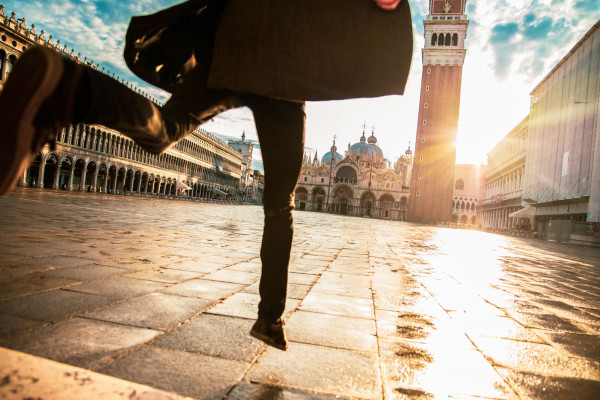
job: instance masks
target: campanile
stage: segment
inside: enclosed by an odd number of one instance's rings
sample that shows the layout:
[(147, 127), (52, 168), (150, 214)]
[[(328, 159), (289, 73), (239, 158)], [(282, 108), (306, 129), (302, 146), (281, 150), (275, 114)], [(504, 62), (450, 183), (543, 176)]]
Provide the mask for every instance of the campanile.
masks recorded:
[(408, 208), (408, 220), (433, 223), (438, 222), (451, 222), (454, 177), (456, 158), (455, 143), (458, 123), (462, 73), (462, 68), (466, 51), (464, 43), (469, 22), (465, 13), (466, 0), (429, 0), (429, 14), (424, 21), (425, 44), (422, 53), (423, 67), (416, 142)]

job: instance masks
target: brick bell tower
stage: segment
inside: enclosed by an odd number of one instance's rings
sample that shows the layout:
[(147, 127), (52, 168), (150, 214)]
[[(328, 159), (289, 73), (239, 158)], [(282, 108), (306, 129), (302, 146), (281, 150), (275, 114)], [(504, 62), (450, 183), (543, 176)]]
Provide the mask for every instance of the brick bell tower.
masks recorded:
[(466, 0), (429, 0), (430, 13), (424, 21), (425, 46), (422, 51), (423, 67), (417, 134), (408, 208), (408, 220), (432, 223), (452, 221), (452, 208), (453, 190), (456, 155), (455, 143), (458, 123), (462, 74), (462, 68), (466, 51), (464, 43), (469, 22), (465, 14)]

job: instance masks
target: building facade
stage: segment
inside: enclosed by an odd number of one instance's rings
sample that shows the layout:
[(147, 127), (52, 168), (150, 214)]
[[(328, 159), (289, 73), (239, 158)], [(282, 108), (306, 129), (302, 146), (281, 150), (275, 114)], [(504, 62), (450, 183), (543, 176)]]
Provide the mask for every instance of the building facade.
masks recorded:
[(409, 148), (404, 156), (400, 157), (393, 167), (384, 158), (373, 132), (367, 140), (364, 131), (360, 141), (352, 145), (348, 144), (348, 149), (344, 156), (338, 153), (334, 142), (329, 152), (319, 159), (316, 153), (314, 157), (306, 156), (303, 163), (300, 177), (295, 190), (295, 206), (297, 210), (307, 210), (321, 212), (327, 212), (344, 215), (397, 220), (406, 220), (409, 189), (408, 184), (412, 167), (412, 153)]
[[(19, 185), (31, 187), (110, 193), (127, 193), (163, 196), (182, 196), (196, 198), (236, 200), (244, 200), (244, 190), (241, 186), (243, 154), (202, 129), (198, 129), (159, 156), (149, 154), (130, 139), (116, 131), (101, 126), (80, 124), (63, 129), (58, 136), (56, 148), (50, 149), (47, 145), (39, 154), (20, 180)], [(51, 35), (47, 37), (42, 29), (38, 35), (35, 25), (27, 28), (25, 18), (17, 19), (13, 11), (9, 17), (4, 14), (4, 7), (0, 5), (0, 89), (9, 76), (15, 62), (27, 48), (37, 45), (50, 47), (64, 56), (98, 70), (100, 66), (63, 45)], [(117, 77), (118, 81), (140, 94), (140, 90)], [(103, 68), (102, 72), (115, 77)]]
[(228, 140), (228, 145), (237, 150), (242, 154), (241, 175), (239, 183), (238, 193), (241, 201), (244, 202), (256, 204), (257, 200), (257, 191), (255, 190), (254, 179), (254, 171), (251, 166), (252, 162), (252, 154), (254, 146), (251, 141), (245, 139), (245, 132), (243, 132), (240, 140)]
[(479, 223), (483, 228), (496, 230), (511, 229), (531, 230), (533, 222), (531, 219), (532, 213), (531, 207), (526, 209), (522, 206), (523, 180), (525, 172), (529, 123), (529, 116), (527, 116), (500, 141), (487, 155), (487, 167), (483, 183), (483, 196), (479, 202)]
[(469, 22), (465, 14), (465, 0), (429, 0), (429, 14), (424, 21), (425, 44), (422, 53), (423, 69), (416, 143), (408, 213), (409, 220), (428, 222), (451, 222), (456, 154), (455, 144), (458, 122), (462, 74), (462, 68), (466, 52), (465, 39)]
[(566, 220), (599, 225), (600, 219), (600, 42), (600, 20), (587, 33), (531, 92), (531, 103), (529, 123), (529, 131), (523, 187), (523, 200), (535, 209), (535, 231), (545, 234), (553, 220)]
[(477, 205), (479, 197), (479, 190), (482, 173), (482, 166), (469, 164), (460, 164), (455, 166), (455, 175), (452, 208), (452, 222), (463, 225), (478, 226), (477, 211)]

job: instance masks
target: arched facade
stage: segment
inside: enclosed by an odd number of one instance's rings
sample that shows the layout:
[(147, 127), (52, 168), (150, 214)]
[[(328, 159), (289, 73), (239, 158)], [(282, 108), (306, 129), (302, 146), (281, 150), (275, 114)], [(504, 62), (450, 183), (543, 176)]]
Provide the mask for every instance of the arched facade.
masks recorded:
[(394, 168), (389, 168), (381, 150), (375, 146), (376, 140), (373, 133), (367, 142), (364, 132), (360, 142), (349, 146), (344, 157), (338, 156), (335, 142), (330, 151), (320, 160), (316, 157), (305, 156), (295, 194), (295, 206), (297, 210), (327, 212), (344, 215), (397, 220), (405, 220), (408, 203), (410, 174), (412, 163), (412, 153), (409, 149), (406, 154), (399, 159)]
[[(157, 156), (147, 152), (135, 143), (117, 132), (101, 127), (80, 124), (63, 129), (58, 136), (56, 150), (52, 151), (45, 147), (27, 170), (19, 183), (22, 186), (115, 194), (124, 194), (189, 197), (210, 199), (237, 200), (241, 159), (239, 153), (223, 144), (221, 149), (213, 145), (211, 150), (202, 142), (207, 139), (216, 144), (217, 140), (205, 132), (197, 131), (182, 140), (165, 153)], [(179, 181), (190, 189), (183, 190), (178, 188)], [(208, 160), (220, 163), (221, 169), (215, 164), (211, 165)]]

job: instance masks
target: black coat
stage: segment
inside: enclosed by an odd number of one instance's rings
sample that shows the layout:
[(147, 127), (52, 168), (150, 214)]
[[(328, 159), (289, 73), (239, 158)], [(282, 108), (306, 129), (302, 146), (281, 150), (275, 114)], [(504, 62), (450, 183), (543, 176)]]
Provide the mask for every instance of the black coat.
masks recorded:
[[(403, 93), (410, 67), (413, 45), (412, 24), (408, 0), (403, 0), (395, 11), (383, 11), (371, 0), (227, 0), (217, 33), (208, 82), (210, 88), (252, 93), (289, 100), (331, 100), (364, 97), (372, 97)], [(131, 21), (126, 38), (125, 59), (130, 69), (147, 82), (172, 92), (176, 86), (178, 74), (196, 64), (191, 50), (183, 41), (164, 40), (171, 26), (176, 26), (182, 18), (191, 18), (202, 13), (202, 9), (216, 0), (191, 0), (150, 16), (134, 17)], [(158, 65), (164, 66), (156, 73)]]

